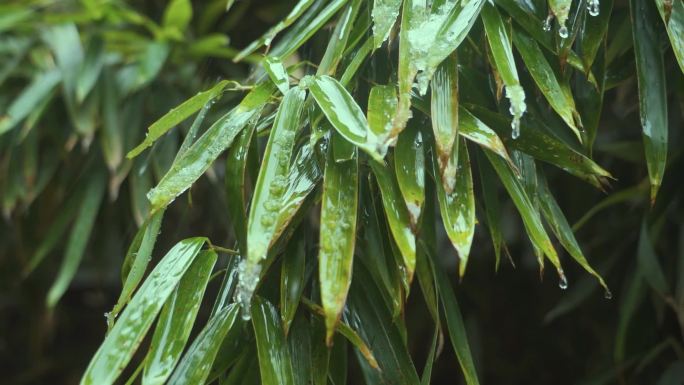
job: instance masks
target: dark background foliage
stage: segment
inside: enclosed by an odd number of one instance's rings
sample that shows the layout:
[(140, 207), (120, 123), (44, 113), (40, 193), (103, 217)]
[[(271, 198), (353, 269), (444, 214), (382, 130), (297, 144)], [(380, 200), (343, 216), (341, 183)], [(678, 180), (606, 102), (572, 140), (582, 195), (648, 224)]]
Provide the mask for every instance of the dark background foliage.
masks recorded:
[[(641, 143), (636, 80), (633, 75), (606, 94), (594, 159), (614, 176), (607, 195), (551, 167), (545, 167), (551, 189), (572, 224), (608, 196), (625, 196), (590, 218), (576, 233), (590, 262), (602, 273), (614, 295), (608, 300), (595, 280), (563, 254), (570, 288), (559, 290), (557, 277), (550, 267), (541, 276), (527, 237), (511, 203), (504, 198), (503, 230), (514, 267), (505, 259), (497, 273), (494, 269), (494, 253), (484, 225), (478, 224), (468, 273), (462, 281), (457, 281), (456, 256), (444, 233), (437, 234), (442, 246), (439, 257), (452, 279), (467, 324), (471, 345), (482, 384), (595, 384), (610, 383), (651, 384), (684, 360), (682, 337), (684, 325), (684, 231), (682, 134), (684, 79), (675, 67), (670, 73), (670, 161), (657, 202), (651, 208)], [(56, 150), (57, 171), (35, 202), (3, 205), (5, 215), (0, 225), (0, 384), (76, 384), (106, 331), (105, 312), (110, 310), (121, 288), (119, 273), (123, 255), (137, 228), (132, 206), (131, 180), (126, 180), (116, 191), (110, 190), (99, 212), (81, 267), (57, 308), (45, 308), (45, 296), (59, 266), (64, 246), (63, 241), (29, 277), (24, 274), (25, 268), (65, 200), (90, 169), (105, 166), (99, 145), (63, 146), (69, 140), (42, 134), (70, 124), (61, 101), (54, 101), (38, 126), (41, 131), (38, 152)], [(212, 32), (230, 36), (230, 47), (243, 48), (289, 11), (290, 1), (238, 1), (231, 12), (206, 21), (197, 16), (191, 23), (189, 42), (173, 42), (172, 54), (156, 77), (129, 96), (141, 105), (139, 128), (127, 143), (137, 143), (147, 126), (172, 107), (219, 79), (243, 79), (248, 73), (248, 64), (235, 64), (221, 55), (187, 56), (181, 47)], [(229, 228), (221, 177), (202, 178), (182, 204), (169, 208), (156, 250), (167, 250), (180, 238), (201, 234), (214, 239), (227, 239)], [(420, 371), (433, 332), (428, 311), (420, 295), (412, 295), (405, 310), (410, 350)], [(462, 383), (459, 365), (447, 342), (434, 370), (433, 384)], [(644, 242), (653, 245), (655, 262), (664, 273), (663, 287), (649, 279), (648, 266), (638, 263), (638, 254), (644, 252)], [(28, 82), (20, 73), (1, 84), (2, 106)], [(146, 1), (131, 6), (159, 23), (166, 1)], [(7, 146), (0, 147), (0, 164), (4, 167), (0, 187), (5, 192), (10, 184), (8, 169), (14, 166)], [(37, 33), (41, 23), (26, 23), (2, 36)], [(313, 42), (299, 50), (302, 60), (324, 48)], [(98, 22), (79, 23), (81, 34), (98, 32)], [(350, 358), (351, 371), (349, 383), (361, 383), (360, 370)], [(202, 15), (202, 10), (223, 2), (195, 2), (195, 15)], [(227, 93), (219, 103), (234, 105), (233, 95)], [(37, 13), (35, 21), (48, 16), (53, 7)], [(219, 280), (210, 282), (209, 293), (218, 290)], [(650, 236), (639, 241), (642, 224)], [(616, 1), (616, 14), (629, 11)], [(205, 309), (198, 317), (205, 321), (209, 314)], [(669, 56), (666, 65), (677, 67)], [(178, 135), (163, 139), (178, 141)]]

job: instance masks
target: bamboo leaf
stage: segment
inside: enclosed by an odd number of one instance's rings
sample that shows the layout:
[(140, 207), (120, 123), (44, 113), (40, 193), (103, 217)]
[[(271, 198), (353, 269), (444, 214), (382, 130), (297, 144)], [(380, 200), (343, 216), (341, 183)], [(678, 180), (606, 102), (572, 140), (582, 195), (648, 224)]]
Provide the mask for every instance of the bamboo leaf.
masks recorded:
[[(325, 169), (321, 213), (319, 263), (319, 279), (321, 286), (321, 301), (325, 311), (326, 337), (327, 344), (331, 344), (335, 328), (345, 304), (348, 290), (351, 280), (356, 233), (358, 197), (358, 161), (356, 157), (350, 161), (336, 162), (333, 158), (330, 150)], [(339, 142), (333, 139), (333, 149)]]
[(210, 101), (220, 95), (230, 82), (223, 80), (210, 89), (197, 94), (171, 110), (152, 124), (149, 128), (144, 141), (127, 153), (127, 157), (130, 159), (135, 157), (149, 147), (164, 134), (177, 125), (199, 110)]
[(284, 253), (281, 271), (280, 286), (280, 302), (282, 323), (285, 334), (288, 335), (290, 327), (294, 318), (304, 289), (306, 276), (306, 249), (305, 234), (303, 230), (298, 230), (288, 244)]
[(229, 217), (235, 233), (239, 249), (244, 254), (247, 249), (247, 204), (248, 200), (247, 193), (247, 164), (255, 129), (254, 125), (250, 125), (241, 132), (238, 138), (228, 150), (226, 161), (226, 168), (224, 181)]
[(179, 195), (189, 188), (211, 165), (216, 158), (227, 148), (231, 145), (234, 139), (247, 124), (257, 116), (272, 94), (273, 90), (271, 84), (259, 85), (247, 95), (240, 104), (213, 124), (180, 158), (174, 161), (170, 169), (155, 188), (148, 193), (148, 198), (151, 202), (153, 212), (168, 205)]
[(149, 356), (146, 360), (141, 384), (149, 385), (164, 384), (172, 372), (179, 360), (189, 337), (207, 285), (209, 278), (217, 259), (217, 254), (213, 251), (204, 251), (199, 254), (183, 276), (175, 290), (167, 300), (161, 311), (157, 325), (151, 341)]
[(290, 385), (294, 384), (293, 371), (291, 357), (284, 333), (281, 327), (280, 318), (274, 306), (268, 301), (257, 296), (252, 303), (251, 308), (252, 319), (259, 361), (259, 365), (261, 376), (261, 381), (263, 385)]
[(38, 108), (40, 104), (52, 91), (59, 83), (62, 79), (62, 75), (60, 71), (56, 70), (52, 70), (38, 75), (34, 79), (9, 106), (4, 114), (0, 118), (0, 135), (12, 129), (31, 113), (34, 109)]
[(654, 1), (657, 7), (660, 15), (665, 25), (672, 49), (682, 72), (684, 72), (684, 39), (681, 38), (684, 36), (684, 3), (677, 1), (673, 1), (669, 3), (665, 1)]
[(411, 223), (414, 228), (417, 226), (422, 210), (425, 198), (425, 156), (423, 146), (423, 139), (422, 134), (418, 128), (414, 125), (410, 125), (399, 137), (394, 154), (394, 162), (398, 185), (409, 212)]
[(373, 24), (374, 47), (377, 49), (389, 38), (390, 32), (396, 22), (402, 1), (400, 0), (374, 0), (372, 12)]
[(456, 172), (455, 165), (450, 162), (455, 142), (458, 136), (459, 124), (458, 70), (456, 56), (451, 54), (438, 68), (432, 81), (431, 86), (430, 113), (436, 146), (436, 154), (438, 162), (440, 179), (444, 189), (448, 192), (452, 192), (454, 188)]
[(169, 251), (156, 267), (126, 308), (91, 360), (81, 380), (81, 385), (104, 385), (113, 384), (130, 360), (161, 309), (162, 305), (171, 294), (183, 275), (187, 270), (205, 242), (206, 238), (191, 238), (180, 242)]
[(280, 91), (283, 95), (288, 91), (289, 87), (289, 76), (280, 58), (271, 56), (267, 56), (262, 62), (264, 67), (270, 78)]
[(657, 32), (655, 28), (657, 18), (653, 4), (646, 0), (630, 0), (630, 10), (633, 29), (634, 48), (639, 92), (639, 103), (644, 147), (651, 187), (651, 203), (654, 203), (664, 174), (667, 156), (668, 128), (666, 81), (663, 58)]

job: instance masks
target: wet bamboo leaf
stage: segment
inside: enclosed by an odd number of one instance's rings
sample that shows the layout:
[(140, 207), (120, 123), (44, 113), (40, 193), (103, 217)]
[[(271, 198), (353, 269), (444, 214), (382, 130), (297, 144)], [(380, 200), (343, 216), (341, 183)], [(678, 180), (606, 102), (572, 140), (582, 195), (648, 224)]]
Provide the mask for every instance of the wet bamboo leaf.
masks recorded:
[(307, 318), (301, 314), (295, 319), (287, 339), (289, 349), (292, 362), (293, 372), (293, 377), (296, 384), (310, 384), (312, 376), (312, 339), (311, 324)]
[(152, 210), (156, 211), (168, 205), (179, 195), (189, 188), (211, 165), (216, 158), (227, 148), (231, 145), (234, 139), (249, 122), (257, 116), (272, 94), (274, 88), (269, 84), (258, 85), (250, 92), (240, 104), (213, 124), (180, 158), (174, 161), (170, 169), (155, 188), (149, 192), (148, 197), (152, 205)]
[(210, 89), (197, 94), (171, 110), (151, 125), (150, 126), (143, 142), (127, 153), (129, 159), (136, 156), (149, 147), (158, 139), (169, 130), (180, 123), (199, 110), (209, 101), (218, 97), (229, 83), (225, 80), (220, 82)]
[(209, 375), (212, 364), (224, 338), (233, 328), (237, 327), (239, 308), (238, 304), (231, 304), (218, 312), (210, 319), (205, 327), (196, 338), (183, 357), (178, 366), (169, 380), (168, 385), (199, 384), (203, 384)]
[(388, 40), (391, 31), (397, 19), (402, 0), (375, 0), (373, 3), (372, 15), (373, 21), (373, 34), (374, 46), (376, 49), (380, 47), (384, 41)]
[[(456, 171), (454, 189), (450, 194), (446, 192), (441, 181), (436, 182), (440, 211), (446, 232), (459, 257), (459, 276), (463, 277), (465, 272), (474, 234), (476, 221), (475, 216), (475, 207), (472, 174), (468, 152), (464, 141), (455, 145), (452, 152), (453, 161)], [(437, 161), (433, 156), (433, 164), (435, 175), (439, 175)]]
[(284, 333), (281, 327), (280, 318), (274, 306), (266, 300), (256, 296), (251, 306), (252, 322), (256, 341), (262, 385), (293, 385), (294, 381), (292, 363), (290, 353)]
[(169, 251), (156, 267), (126, 308), (91, 360), (81, 380), (81, 385), (88, 385), (92, 384), (103, 385), (112, 384), (122, 371), (130, 360), (161, 309), (162, 305), (171, 294), (185, 272), (189, 267), (205, 242), (206, 238), (191, 238), (180, 242)]
[(283, 95), (288, 91), (289, 87), (289, 76), (280, 58), (271, 56), (267, 56), (262, 62), (264, 67), (270, 78), (280, 91)]
[(663, 58), (656, 28), (657, 18), (653, 4), (646, 0), (630, 0), (630, 7), (633, 30), (634, 46), (639, 94), (639, 103), (644, 147), (651, 187), (651, 203), (654, 203), (664, 174), (667, 156), (668, 128), (666, 82)]
[(492, 241), (495, 254), (495, 271), (499, 269), (501, 257), (501, 249), (505, 246), (501, 226), (501, 213), (499, 201), (496, 192), (496, 174), (492, 167), (487, 162), (481, 151), (478, 151), (477, 163), (479, 171), (482, 190), (482, 194), (487, 224)]
[(106, 184), (106, 180), (104, 176), (100, 171), (90, 176), (84, 197), (79, 209), (79, 211), (72, 228), (59, 272), (47, 295), (46, 301), (47, 307), (54, 307), (64, 294), (75, 275), (84, 253), (102, 200), (104, 196)]
[[(325, 311), (326, 337), (327, 344), (331, 344), (335, 328), (345, 304), (351, 278), (356, 237), (357, 210), (358, 204), (358, 158), (343, 162), (336, 162), (332, 157), (332, 151), (330, 151), (326, 163), (323, 185), (323, 193), (321, 213), (319, 261), (319, 279), (321, 286), (321, 301)], [(337, 142), (333, 140), (333, 150)]]
[(306, 270), (305, 261), (306, 263), (306, 244), (304, 231), (300, 229), (295, 234), (288, 244), (283, 257), (280, 280), (280, 302), (282, 323), (285, 334), (288, 335), (290, 327), (294, 318), (305, 286)]
[(672, 49), (682, 72), (684, 72), (684, 39), (681, 38), (684, 36), (684, 3), (677, 1), (667, 2), (669, 1), (655, 1), (656, 6), (665, 25)]
[(416, 126), (410, 124), (404, 132), (399, 137), (394, 154), (394, 162), (398, 185), (408, 209), (412, 226), (416, 228), (421, 214), (425, 197), (425, 156), (423, 146), (423, 139), (422, 134)]
[(610, 291), (604, 280), (596, 270), (594, 270), (585, 257), (574, 235), (573, 231), (558, 204), (550, 191), (544, 175), (540, 170), (539, 175), (540, 182), (538, 191), (539, 195), (539, 202), (544, 216), (551, 229), (564, 247), (575, 261), (581, 265), (586, 271), (594, 276), (605, 290), (607, 297), (611, 297)]
[(647, 225), (644, 220), (642, 224), (639, 239), (637, 254), (638, 270), (648, 284), (657, 292), (661, 295), (665, 295), (669, 292), (668, 283), (655, 251), (653, 242), (650, 237)]
[(367, 117), (370, 130), (374, 132), (378, 137), (385, 137), (391, 131), (392, 125), (392, 118), (397, 106), (397, 97), (395, 87), (390, 85), (378, 85), (372, 87), (369, 95)]
[(207, 285), (209, 278), (217, 259), (217, 254), (213, 251), (204, 251), (199, 254), (183, 276), (175, 290), (167, 300), (161, 311), (157, 325), (151, 341), (149, 356), (145, 362), (145, 367), (142, 379), (142, 384), (148, 385), (164, 384), (172, 372), (179, 360), (189, 337)]
[(601, 0), (599, 4), (599, 15), (584, 18), (584, 24), (578, 37), (580, 49), (579, 52), (586, 72), (589, 72), (607, 32), (609, 26), (613, 8), (613, 0)]
[(339, 17), (339, 20), (332, 32), (332, 36), (328, 43), (326, 50), (317, 70), (316, 75), (329, 75), (334, 76), (338, 65), (342, 58), (347, 45), (348, 40), (352, 31), (356, 27), (355, 22), (363, 1), (359, 0), (351, 0), (351, 3), (345, 9)]
[(509, 31), (509, 27), (504, 22), (493, 3), (486, 3), (483, 8), (481, 14), (491, 52), (497, 72), (501, 78), (505, 86), (506, 97), (509, 101), (511, 114), (513, 115), (512, 126), (512, 137), (516, 139), (519, 135), (521, 117), (526, 112), (525, 94), (519, 80), (512, 49), (512, 43)]
[(430, 112), (435, 140), (440, 179), (444, 189), (448, 192), (453, 192), (456, 173), (454, 164), (450, 163), (451, 156), (458, 133), (459, 125), (458, 70), (456, 56), (451, 55), (439, 66), (432, 81), (431, 86)]
[(43, 99), (47, 97), (62, 79), (61, 71), (56, 70), (51, 70), (37, 76), (21, 93), (9, 106), (4, 114), (0, 116), (0, 135), (12, 129), (31, 113), (35, 109), (39, 106)]
[(383, 164), (371, 161), (369, 163), (376, 178), (382, 194), (382, 203), (392, 235), (401, 253), (409, 283), (412, 278), (415, 267), (416, 249), (415, 236), (412, 229), (408, 210), (402, 198), (401, 193), (396, 180), (392, 174), (391, 169)]
[(387, 150), (387, 144), (384, 139), (378, 136), (372, 131), (360, 107), (346, 89), (336, 80), (328, 76), (316, 76), (309, 84), (312, 95), (330, 123), (340, 135), (366, 152), (376, 160), (382, 160)]
[(246, 310), (259, 279), (262, 261), (266, 258), (270, 246), (275, 240), (274, 236), (277, 230), (279, 212), (287, 186), (291, 158), (297, 134), (301, 124), (301, 119), (306, 93), (303, 89), (297, 87), (289, 90), (286, 94), (278, 110), (266, 147), (256, 183), (249, 214), (247, 233), (247, 258), (241, 262), (240, 275), (240, 281), (237, 294), (240, 302)]
[[(299, 0), (292, 8), (289, 14), (277, 24), (268, 30), (261, 38), (257, 39), (236, 55), (233, 61), (236, 62), (240, 61), (263, 46), (270, 46), (273, 39), (283, 30), (289, 26), (299, 18), (316, 0)], [(280, 55), (284, 57), (288, 55)]]
[(582, 142), (581, 125), (574, 101), (570, 95), (563, 91), (560, 83), (555, 72), (546, 59), (537, 43), (528, 35), (519, 30), (515, 30), (513, 36), (513, 41), (535, 82), (551, 106), (560, 116), (576, 135), (580, 142)]
[(567, 286), (567, 282), (556, 251), (542, 224), (540, 215), (533, 203), (526, 193), (524, 187), (508, 166), (499, 158), (487, 151), (484, 151), (488, 159), (495, 170), (521, 216), (526, 230), (533, 245), (542, 251), (557, 269), (560, 281), (560, 286)]
[(569, 17), (569, 14), (572, 3), (572, 0), (548, 0), (549, 7), (550, 9), (550, 13), (555, 16), (559, 25), (559, 35), (563, 38), (568, 38), (568, 33), (566, 23)]
[(241, 132), (238, 138), (229, 149), (226, 160), (225, 182), (226, 198), (230, 220), (233, 227), (238, 244), (239, 250), (244, 254), (247, 249), (247, 203), (248, 199), (247, 194), (247, 166), (249, 153), (255, 129), (251, 124)]

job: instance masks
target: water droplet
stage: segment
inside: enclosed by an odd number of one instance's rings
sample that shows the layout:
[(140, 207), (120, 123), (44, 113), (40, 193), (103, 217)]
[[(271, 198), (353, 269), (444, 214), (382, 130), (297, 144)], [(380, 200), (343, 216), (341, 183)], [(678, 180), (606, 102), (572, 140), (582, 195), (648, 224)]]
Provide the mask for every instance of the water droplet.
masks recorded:
[(562, 271), (559, 271), (559, 288), (563, 290), (566, 290), (568, 287), (568, 282), (566, 277)]
[(599, 15), (599, 6), (600, 8), (599, 0), (590, 0), (587, 6), (588, 11), (590, 15), (595, 17)]
[(545, 20), (543, 24), (543, 30), (547, 32), (551, 31), (552, 26), (551, 24), (553, 17), (552, 15), (549, 15)]
[(516, 139), (520, 136), (520, 120), (518, 117), (514, 117), (511, 124), (512, 127), (511, 138), (515, 140)]
[(567, 38), (569, 36), (569, 32), (566, 26), (564, 25), (559, 28), (559, 36), (563, 39)]
[(604, 293), (604, 298), (609, 300), (612, 299), (612, 292), (610, 290), (606, 289)]

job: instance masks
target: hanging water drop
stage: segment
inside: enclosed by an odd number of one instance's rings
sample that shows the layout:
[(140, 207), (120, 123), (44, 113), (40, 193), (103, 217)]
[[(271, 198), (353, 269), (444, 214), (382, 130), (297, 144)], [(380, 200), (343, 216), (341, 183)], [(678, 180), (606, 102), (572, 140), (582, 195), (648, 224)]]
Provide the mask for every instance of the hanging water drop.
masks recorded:
[(590, 15), (595, 17), (599, 15), (599, 6), (600, 8), (599, 0), (590, 0), (588, 3), (587, 8)]
[(569, 32), (566, 26), (564, 25), (559, 28), (559, 36), (563, 39), (567, 38), (569, 36)]
[(566, 290), (568, 287), (568, 282), (566, 277), (562, 271), (559, 271), (559, 288), (563, 290)]
[(604, 293), (604, 298), (609, 300), (612, 299), (612, 292), (610, 290), (606, 289)]
[(512, 129), (511, 136), (512, 139), (517, 139), (520, 135), (520, 121), (519, 117), (514, 117), (511, 124)]
[(547, 32), (551, 31), (552, 27), (551, 22), (553, 18), (552, 14), (551, 16), (550, 14), (545, 20), (543, 24), (543, 30)]

